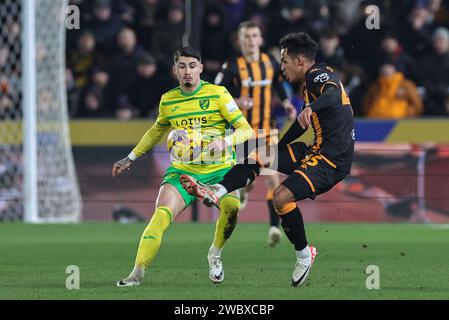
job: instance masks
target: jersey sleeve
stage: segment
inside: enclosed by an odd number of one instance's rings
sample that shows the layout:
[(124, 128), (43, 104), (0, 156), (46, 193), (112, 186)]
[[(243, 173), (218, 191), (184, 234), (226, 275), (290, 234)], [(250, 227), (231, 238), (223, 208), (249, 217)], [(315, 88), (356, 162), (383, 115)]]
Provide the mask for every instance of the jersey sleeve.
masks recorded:
[(239, 84), (239, 80), (237, 74), (237, 69), (235, 61), (229, 60), (223, 64), (221, 69), (219, 73), (215, 76), (214, 84), (218, 85), (223, 86), (235, 97), (239, 97), (240, 95)]
[(226, 88), (222, 87), (220, 94), (220, 112), (224, 119), (231, 125), (236, 129), (233, 133), (225, 138), (229, 144), (235, 145), (243, 142), (247, 140), (251, 137), (253, 132), (251, 127), (244, 116), (231, 95)]
[(159, 111), (155, 124), (160, 127), (164, 127), (171, 126), (171, 124), (167, 118), (163, 111), (164, 110), (162, 106), (163, 98), (162, 96), (159, 106)]
[(159, 107), (159, 113), (157, 118), (153, 125), (146, 132), (139, 142), (134, 148), (128, 157), (134, 160), (152, 149), (159, 141), (165, 133), (171, 129), (171, 124), (165, 116), (163, 112), (162, 103), (162, 98)]
[(323, 65), (324, 66), (313, 67), (313, 69), (307, 74), (306, 79), (306, 85), (307, 89), (311, 92), (317, 97), (321, 95), (326, 85), (331, 85), (335, 86), (340, 89), (340, 80), (338, 76), (333, 69), (327, 66)]
[(223, 87), (221, 90), (220, 95), (220, 112), (224, 119), (225, 119), (232, 125), (244, 117), (241, 111), (231, 95), (227, 89)]

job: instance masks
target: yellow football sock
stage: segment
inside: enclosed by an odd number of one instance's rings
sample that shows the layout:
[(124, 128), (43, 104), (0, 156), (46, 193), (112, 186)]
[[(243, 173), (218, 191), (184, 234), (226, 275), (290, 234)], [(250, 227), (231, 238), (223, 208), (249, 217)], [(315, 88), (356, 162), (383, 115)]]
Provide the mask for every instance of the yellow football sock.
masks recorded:
[(213, 246), (218, 249), (222, 249), (224, 245), (227, 240), (231, 235), (237, 223), (238, 218), (238, 214), (240, 206), (240, 198), (233, 195), (227, 194), (221, 198), (219, 204), (220, 210), (220, 214), (217, 220), (216, 225), (214, 241)]
[(139, 246), (135, 263), (136, 266), (146, 269), (149, 265), (156, 255), (159, 249), (162, 239), (163, 234), (172, 221), (172, 213), (170, 208), (163, 206), (157, 208), (142, 235)]

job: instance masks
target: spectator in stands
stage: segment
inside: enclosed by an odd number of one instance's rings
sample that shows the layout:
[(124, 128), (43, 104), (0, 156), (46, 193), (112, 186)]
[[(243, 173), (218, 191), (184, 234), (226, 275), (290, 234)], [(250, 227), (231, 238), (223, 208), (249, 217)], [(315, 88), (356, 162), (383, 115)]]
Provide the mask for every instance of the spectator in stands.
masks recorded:
[(110, 56), (111, 52), (115, 49), (115, 39), (117, 34), (123, 26), (123, 23), (113, 14), (110, 0), (94, 0), (93, 7), (93, 19), (87, 26), (88, 29), (92, 30), (93, 34), (95, 35), (98, 46), (99, 51), (103, 53), (106, 56)]
[(366, 116), (372, 118), (376, 118), (399, 119), (403, 118), (416, 117), (422, 114), (423, 108), (422, 101), (413, 82), (405, 78), (403, 74), (399, 72), (392, 61), (385, 61), (380, 67), (378, 80), (370, 86), (364, 100), (364, 108)]
[(211, 3), (206, 7), (205, 11), (202, 29), (202, 50), (204, 69), (202, 76), (205, 81), (213, 82), (216, 74), (220, 71), (222, 63), (226, 60), (227, 56), (232, 54), (232, 50), (230, 50), (228, 46), (223, 47), (223, 44), (228, 41), (227, 36), (224, 31), (224, 16), (222, 7), (215, 3)]
[(378, 70), (371, 68), (372, 64), (373, 53), (377, 52), (382, 33), (381, 29), (367, 29), (366, 22), (369, 12), (367, 14), (366, 7), (372, 3), (365, 0), (360, 7), (359, 16), (358, 21), (351, 27), (347, 33), (342, 36), (342, 43), (347, 60), (354, 64), (360, 65), (364, 70), (369, 80), (375, 79)]
[(15, 54), (8, 46), (0, 47), (0, 119), (15, 119), (21, 117), (21, 109), (16, 107), (20, 100), (21, 85), (20, 70), (20, 65), (17, 66)]
[(0, 49), (0, 83), (2, 90), (2, 91), (6, 91), (8, 87), (7, 82), (8, 84), (8, 78), (10, 74), (10, 67), (11, 63), (10, 52), (9, 48), (6, 46), (1, 46)]
[[(203, 60), (205, 64), (205, 79), (212, 80), (225, 57), (233, 55), (239, 51), (235, 29), (244, 18), (254, 19), (269, 30), (266, 46), (268, 50), (287, 31), (308, 31), (320, 35), (319, 60), (333, 65), (341, 74), (344, 86), (351, 99), (355, 115), (363, 115), (363, 94), (377, 77), (379, 66), (386, 60), (391, 61), (405, 78), (417, 83), (425, 94), (425, 115), (447, 115), (448, 95), (446, 33), (442, 29), (432, 37), (433, 31), (442, 26), (449, 27), (449, 0), (397, 0), (393, 1), (375, 0), (341, 0), (337, 1), (321, 0), (209, 0), (204, 2), (204, 11), (201, 31)], [(142, 107), (141, 101), (149, 101), (150, 90), (136, 90), (131, 100), (122, 98), (129, 97), (130, 83), (139, 83), (138, 87), (170, 72), (172, 52), (180, 46), (185, 29), (183, 1), (177, 0), (70, 0), (70, 4), (79, 5), (81, 12), (81, 31), (71, 30), (67, 33), (67, 80), (70, 114), (80, 116), (113, 116), (118, 110), (123, 119), (146, 115), (150, 106)], [(0, 25), (7, 43), (0, 50), (0, 85), (4, 106), (20, 100), (15, 94), (21, 66), (9, 60), (2, 65), (13, 66), (13, 70), (2, 69), (1, 60), (10, 59), (20, 60), (20, 24), (13, 19)], [(139, 58), (144, 51), (143, 47), (153, 54), (157, 61), (157, 70), (155, 75), (147, 77), (137, 71)], [(380, 30), (367, 30), (365, 6), (372, 4), (379, 6), (381, 15)], [(91, 73), (94, 65), (107, 72), (107, 86), (103, 87), (94, 81)], [(46, 47), (40, 42), (36, 44), (38, 61), (51, 58)], [(165, 79), (155, 85), (153, 93), (161, 91), (165, 83)], [(119, 31), (122, 41), (116, 41)], [(145, 68), (148, 72), (152, 67), (148, 64)]]
[[(399, 0), (391, 1), (377, 0), (384, 3), (385, 5), (382, 11), (386, 11), (386, 17), (389, 21), (389, 27), (395, 27), (400, 25), (407, 20), (411, 12), (418, 4), (423, 5), (423, 0), (412, 0), (414, 1), (406, 0)], [(424, 0), (425, 3), (428, 0)]]
[(19, 117), (14, 110), (14, 104), (10, 94), (9, 94), (3, 90), (1, 90), (0, 93), (0, 120), (13, 120), (17, 118), (15, 117)]
[(431, 36), (434, 25), (431, 24), (429, 19), (430, 15), (430, 12), (428, 8), (424, 6), (416, 6), (411, 12), (405, 23), (399, 29), (399, 36), (403, 43), (406, 51), (411, 55), (414, 60), (418, 59), (425, 54), (431, 49)]
[(114, 111), (123, 107), (119, 98), (123, 95), (125, 90), (129, 83), (133, 82), (136, 76), (136, 67), (140, 56), (146, 52), (138, 45), (136, 35), (132, 29), (125, 27), (119, 32), (117, 39), (118, 46), (120, 51), (116, 55), (111, 64), (110, 69), (111, 82), (110, 83), (110, 97), (111, 101), (108, 102), (109, 107), (113, 109), (113, 113)]
[(360, 8), (361, 0), (340, 0), (338, 1), (333, 1), (329, 2), (329, 10), (331, 14), (332, 18), (330, 20), (330, 27), (337, 31), (341, 35), (345, 34), (350, 30), (351, 26), (358, 22), (361, 13)]
[(137, 29), (136, 31), (143, 47), (148, 50), (150, 50), (151, 40), (156, 24), (158, 17), (160, 14), (160, 0), (138, 0), (136, 4), (136, 13)]
[(328, 29), (323, 32), (319, 40), (319, 50), (317, 56), (317, 61), (321, 61), (326, 63), (335, 69), (339, 73), (347, 94), (349, 95), (355, 116), (360, 116), (363, 114), (362, 107), (363, 92), (365, 84), (365, 75), (363, 71), (359, 66), (350, 64), (346, 60), (343, 48), (340, 44), (340, 38), (337, 32), (332, 29)]
[(275, 24), (276, 18), (276, 14), (279, 10), (278, 6), (280, 1), (266, 0), (250, 0), (246, 2), (246, 7), (245, 12), (243, 16), (243, 21), (253, 21), (257, 23), (260, 27), (262, 34), (267, 35), (264, 38), (265, 47), (269, 48), (273, 46), (277, 46), (279, 39), (276, 32), (272, 32), (278, 28)]
[(437, 24), (441, 26), (444, 26), (449, 28), (449, 3), (448, 1), (436, 0), (429, 0), (429, 2), (428, 6), (433, 17), (433, 21)]
[(158, 68), (154, 57), (148, 54), (140, 56), (137, 66), (137, 75), (133, 81), (129, 83), (124, 95), (121, 100), (126, 102), (127, 105), (138, 112), (138, 116), (145, 118), (157, 116), (160, 97), (162, 93), (170, 89), (174, 85), (167, 73), (158, 72)]
[(410, 79), (417, 83), (418, 79), (416, 72), (415, 63), (411, 56), (406, 53), (402, 45), (399, 41), (398, 36), (392, 31), (391, 31), (384, 34), (381, 41), (380, 47), (381, 51), (379, 56), (381, 60), (380, 62), (386, 60), (390, 60), (394, 63), (398, 70), (403, 73), (405, 77)]
[(224, 15), (224, 21), (226, 21), (224, 26), (225, 30), (224, 30), (226, 34), (230, 33), (237, 29), (238, 25), (243, 21), (246, 4), (247, 0), (220, 0), (221, 4), (223, 5)]
[(90, 74), (94, 65), (104, 65), (105, 63), (103, 56), (95, 50), (96, 46), (96, 42), (95, 37), (93, 33), (89, 31), (84, 31), (80, 37), (78, 41), (78, 45), (76, 50), (71, 53), (68, 58), (67, 64), (72, 73), (75, 83), (76, 88), (81, 92), (84, 89), (88, 82), (90, 77)]
[(156, 24), (151, 46), (152, 52), (155, 56), (162, 69), (169, 70), (172, 65), (172, 57), (177, 48), (181, 47), (184, 30), (184, 8), (181, 4), (175, 3), (170, 5), (167, 14), (166, 20)]
[(432, 40), (433, 42), (433, 51), (422, 60), (421, 64), (422, 68), (420, 74), (422, 77), (422, 82), (426, 90), (426, 102), (425, 115), (449, 115), (449, 30), (440, 26), (433, 34)]
[(120, 0), (113, 0), (113, 4), (112, 6), (113, 12), (117, 12), (118, 15), (120, 20), (127, 25), (132, 27), (135, 28), (136, 20), (136, 16), (135, 3), (134, 1)]
[(159, 5), (160, 5), (159, 0), (138, 0), (138, 2), (137, 8), (140, 10), (137, 12), (137, 16), (138, 24), (142, 27), (147, 27), (152, 28), (155, 26), (156, 22)]
[(340, 45), (340, 41), (339, 36), (336, 31), (332, 30), (325, 30), (322, 34), (319, 40), (319, 48), (317, 61), (324, 62), (336, 69), (340, 71), (343, 71), (345, 65), (345, 61), (344, 50)]
[(91, 19), (92, 7), (88, 6), (88, 2), (81, 0), (69, 0), (69, 6), (75, 5), (80, 11), (80, 26), (83, 26), (79, 29), (66, 29), (66, 52), (68, 57), (72, 51), (76, 50), (78, 43), (78, 39), (85, 28), (89, 23), (89, 19)]
[(99, 66), (95, 66), (92, 71), (89, 84), (84, 91), (78, 116), (83, 117), (101, 117), (110, 116), (106, 107), (106, 96), (109, 80), (109, 75), (105, 69)]
[(331, 18), (330, 13), (329, 5), (328, 4), (329, 0), (307, 0), (307, 10), (309, 13), (309, 26), (308, 24), (309, 32), (315, 37), (319, 37), (320, 34), (330, 27)]
[(11, 47), (15, 47), (20, 40), (21, 33), (21, 29), (20, 24), (18, 21), (14, 21), (15, 19), (10, 20), (12, 21), (7, 21), (6, 25), (6, 29), (5, 27), (7, 33), (5, 35), (7, 38), (7, 42)]
[[(308, 31), (308, 22), (307, 14), (306, 1), (304, 0), (289, 0), (284, 2), (284, 4), (280, 12), (280, 29), (284, 34), (300, 30), (303, 31)], [(279, 34), (278, 37), (282, 35)]]

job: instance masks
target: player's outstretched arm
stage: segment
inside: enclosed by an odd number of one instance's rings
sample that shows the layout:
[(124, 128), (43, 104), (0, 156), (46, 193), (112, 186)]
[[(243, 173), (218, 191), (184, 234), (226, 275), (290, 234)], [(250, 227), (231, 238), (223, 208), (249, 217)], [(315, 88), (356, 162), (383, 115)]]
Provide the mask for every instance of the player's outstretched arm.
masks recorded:
[(171, 129), (171, 125), (161, 125), (158, 118), (154, 124), (150, 128), (141, 139), (139, 143), (135, 146), (131, 153), (125, 158), (118, 161), (114, 163), (112, 171), (112, 176), (115, 177), (119, 175), (125, 171), (125, 170), (129, 170), (134, 161), (139, 157), (152, 149), (156, 143), (160, 140), (163, 135)]
[(134, 161), (132, 160), (128, 157), (125, 158), (118, 161), (113, 164), (112, 172), (112, 176), (115, 177), (119, 175), (126, 170), (129, 170)]

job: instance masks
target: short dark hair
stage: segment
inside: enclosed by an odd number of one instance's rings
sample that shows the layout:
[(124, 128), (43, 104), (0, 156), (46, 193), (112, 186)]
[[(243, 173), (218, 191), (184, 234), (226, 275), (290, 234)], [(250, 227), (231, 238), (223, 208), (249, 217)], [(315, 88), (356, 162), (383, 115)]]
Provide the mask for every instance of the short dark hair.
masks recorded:
[(178, 49), (174, 55), (174, 62), (176, 63), (181, 56), (187, 57), (191, 57), (195, 58), (201, 62), (202, 58), (200, 52), (197, 50), (191, 47), (183, 47), (179, 49)]
[(248, 21), (244, 21), (239, 24), (238, 28), (238, 32), (245, 28), (259, 28), (260, 31), (261, 29), (261, 27), (256, 22), (249, 20)]
[(145, 53), (139, 56), (137, 61), (138, 63), (138, 65), (147, 65), (156, 64), (156, 60), (151, 54)]
[(279, 44), (282, 49), (287, 49), (287, 53), (289, 56), (302, 54), (311, 60), (315, 60), (316, 53), (318, 49), (318, 45), (307, 33), (303, 32), (296, 33), (290, 33), (286, 35), (280, 40)]

